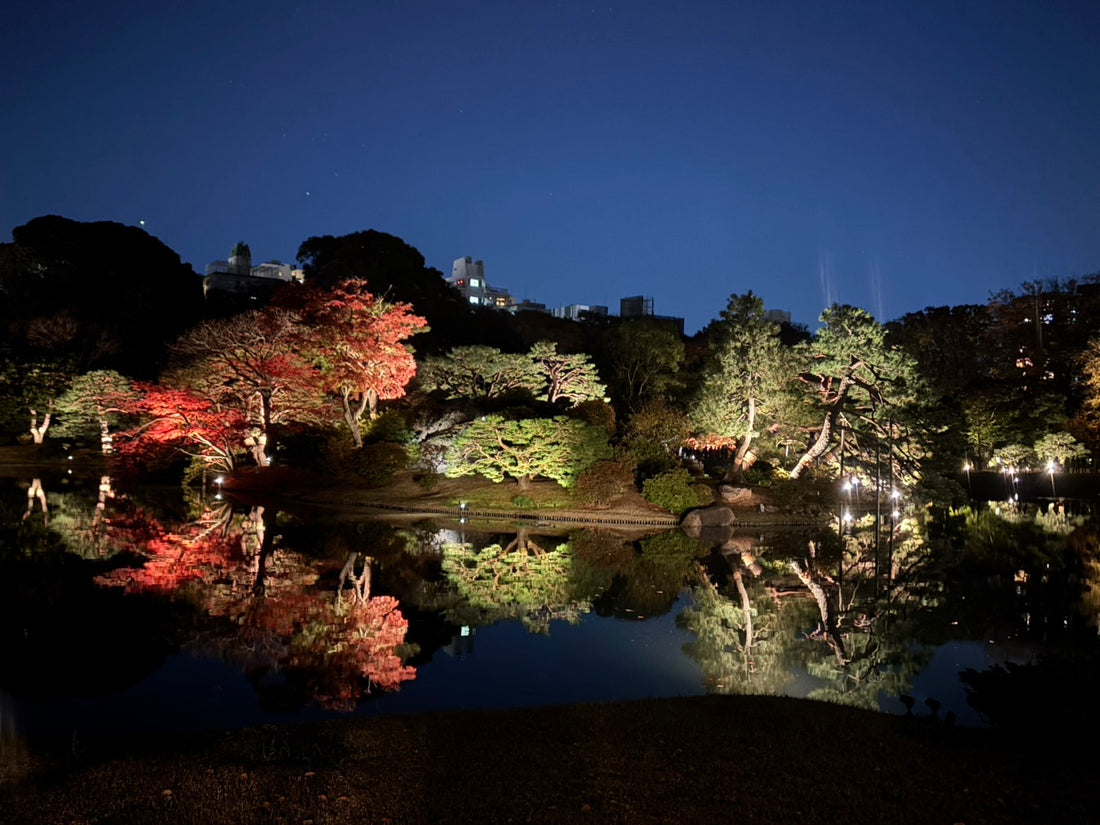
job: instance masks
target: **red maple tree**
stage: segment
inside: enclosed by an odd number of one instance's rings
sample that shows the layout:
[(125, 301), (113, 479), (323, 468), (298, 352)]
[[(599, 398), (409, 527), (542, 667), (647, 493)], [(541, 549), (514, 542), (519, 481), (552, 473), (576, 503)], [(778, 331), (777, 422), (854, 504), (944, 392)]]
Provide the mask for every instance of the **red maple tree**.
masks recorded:
[(223, 408), (211, 400), (188, 390), (169, 388), (154, 384), (135, 384), (136, 393), (124, 406), (125, 413), (139, 418), (140, 424), (117, 435), (119, 460), (124, 468), (154, 464), (173, 454), (184, 454), (198, 459), (215, 471), (232, 472), (249, 433), (249, 422), (239, 410)]
[(362, 446), (361, 422), (364, 414), (376, 419), (378, 400), (391, 400), (404, 396), (406, 387), (416, 373), (416, 360), (404, 341), (427, 327), (426, 319), (413, 313), (412, 305), (381, 300), (368, 291), (366, 281), (348, 279), (330, 290), (310, 290), (300, 295), (304, 342), (320, 370), (323, 389), (340, 399), (342, 412), (356, 447)]

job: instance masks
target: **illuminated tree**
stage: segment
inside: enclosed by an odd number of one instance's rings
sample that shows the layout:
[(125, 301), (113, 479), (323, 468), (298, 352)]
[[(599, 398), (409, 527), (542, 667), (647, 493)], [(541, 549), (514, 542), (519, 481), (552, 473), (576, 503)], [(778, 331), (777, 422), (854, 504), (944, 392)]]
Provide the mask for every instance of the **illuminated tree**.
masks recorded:
[(779, 632), (780, 605), (757, 585), (751, 593), (738, 561), (732, 574), (736, 592), (732, 599), (722, 594), (708, 578), (693, 590), (693, 603), (677, 617), (677, 624), (695, 635), (695, 641), (685, 645), (685, 652), (700, 663), (708, 692), (723, 694), (755, 694), (780, 695), (794, 677), (789, 664), (795, 639), (793, 633), (786, 635)]
[(993, 463), (1003, 468), (1022, 469), (1028, 467), (1035, 459), (1035, 452), (1031, 447), (1021, 444), (1009, 444), (995, 450), (993, 454)]
[(548, 403), (553, 404), (564, 401), (571, 407), (583, 402), (593, 400), (605, 400), (606, 388), (601, 382), (595, 367), (591, 362), (589, 356), (583, 353), (573, 354), (558, 353), (556, 343), (548, 341), (539, 341), (532, 346), (528, 356), (542, 371), (546, 382), (545, 396)]
[(156, 593), (202, 607), (210, 617), (230, 620), (231, 635), (207, 641), (220, 655), (243, 666), (246, 672), (261, 673), (278, 669), (304, 681), (312, 695), (328, 708), (350, 711), (363, 695), (373, 689), (394, 690), (403, 682), (415, 678), (415, 669), (404, 664), (402, 656), (408, 625), (392, 596), (370, 596), (368, 574), (355, 577), (360, 586), (335, 592), (316, 585), (322, 576), (309, 556), (282, 549), (276, 558), (272, 513), (256, 507), (246, 518), (234, 518), (231, 511), (207, 513), (196, 522), (168, 529), (149, 519), (144, 524), (145, 537), (138, 531), (131, 536), (135, 550), (145, 558), (139, 567), (116, 569), (96, 579), (101, 585), (122, 587), (131, 593)]
[(1063, 466), (1075, 459), (1084, 458), (1089, 451), (1070, 434), (1065, 432), (1049, 433), (1038, 440), (1034, 446), (1035, 455), (1044, 463), (1054, 462)]
[(807, 363), (800, 378), (814, 402), (817, 422), (807, 422), (811, 441), (789, 474), (796, 479), (805, 469), (839, 445), (841, 432), (852, 433), (851, 450), (861, 449), (858, 439), (861, 435), (896, 453), (909, 465), (913, 458), (904, 450), (916, 433), (915, 427), (902, 428), (911, 418), (907, 408), (930, 399), (918, 376), (912, 358), (898, 349), (886, 345), (884, 328), (866, 311), (855, 307), (834, 305), (824, 312), (821, 319), (825, 326), (819, 330), (805, 351)]
[(173, 346), (174, 365), (165, 376), (165, 384), (187, 388), (224, 409), (236, 409), (253, 425), (254, 431), (248, 439), (253, 456), (259, 466), (269, 465), (268, 447), (274, 424), (293, 421), (319, 422), (328, 419), (323, 393), (318, 392), (318, 372), (299, 351), (300, 329), (294, 313), (279, 307), (202, 323), (187, 333)]
[(233, 470), (244, 447), (250, 427), (249, 422), (239, 410), (221, 408), (212, 401), (187, 390), (171, 389), (155, 385), (139, 384), (134, 387), (138, 395), (123, 409), (125, 413), (141, 420), (137, 426), (118, 435), (118, 453), (124, 464), (145, 466), (176, 453), (192, 457), (214, 470), (228, 472)]
[(29, 424), (28, 431), (34, 444), (42, 444), (52, 423), (56, 399), (67, 389), (72, 373), (72, 363), (65, 358), (43, 357), (27, 360), (14, 357), (0, 359), (0, 412), (10, 425), (21, 429)]
[(113, 451), (112, 426), (117, 427), (125, 410), (131, 407), (136, 397), (129, 380), (115, 371), (95, 371), (75, 376), (69, 388), (57, 401), (55, 407), (62, 419), (58, 432), (62, 437), (84, 435), (93, 432), (99, 436), (102, 453), (109, 454)]
[(550, 620), (561, 619), (575, 624), (591, 607), (591, 601), (610, 584), (611, 576), (576, 560), (569, 544), (562, 544), (552, 549), (541, 549), (522, 532), (517, 538), (506, 546), (495, 544), (476, 550), (467, 545), (448, 545), (444, 547), (443, 570), (463, 601), (449, 611), (454, 618), (461, 618), (466, 623), (488, 624), (506, 618), (519, 618), (531, 632), (549, 633)]
[(792, 353), (780, 340), (780, 325), (765, 318), (764, 302), (750, 291), (744, 295), (733, 295), (719, 322), (712, 329), (713, 352), (706, 366), (691, 412), (693, 422), (700, 431), (737, 441), (737, 449), (734, 459), (727, 472), (726, 480), (731, 480), (751, 467), (756, 457), (756, 441), (762, 431), (772, 424), (797, 372)]
[(426, 319), (414, 314), (409, 304), (392, 304), (378, 299), (368, 291), (366, 282), (352, 280), (342, 282), (330, 291), (316, 291), (308, 295), (302, 311), (303, 334), (308, 351), (319, 368), (322, 387), (340, 399), (343, 416), (357, 448), (362, 446), (361, 420), (366, 412), (372, 420), (377, 418), (377, 401), (401, 398), (416, 372), (416, 364), (413, 354), (404, 342), (410, 337), (426, 328)]
[(611, 452), (604, 430), (561, 416), (550, 419), (532, 419), (510, 420), (494, 415), (481, 417), (468, 425), (456, 438), (447, 455), (447, 477), (481, 475), (498, 483), (506, 477), (515, 478), (521, 490), (526, 489), (534, 478), (541, 476), (557, 481), (562, 487), (569, 487), (580, 473), (599, 460), (610, 457)]
[(526, 355), (505, 353), (489, 346), (468, 346), (454, 349), (445, 356), (426, 358), (422, 365), (419, 380), (422, 388), (428, 391), (439, 390), (451, 398), (480, 399), (496, 398), (513, 391), (525, 390), (534, 394), (542, 391), (543, 383), (540, 367)]

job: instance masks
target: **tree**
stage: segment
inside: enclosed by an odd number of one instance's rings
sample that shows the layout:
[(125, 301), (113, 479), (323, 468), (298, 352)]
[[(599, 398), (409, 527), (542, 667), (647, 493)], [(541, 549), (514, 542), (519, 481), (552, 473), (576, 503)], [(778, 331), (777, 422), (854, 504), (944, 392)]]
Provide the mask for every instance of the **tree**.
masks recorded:
[(137, 395), (122, 411), (141, 420), (137, 426), (119, 434), (115, 441), (120, 442), (118, 452), (124, 464), (147, 466), (173, 453), (185, 455), (216, 471), (231, 472), (236, 466), (250, 428), (248, 420), (240, 410), (223, 408), (191, 391), (138, 383), (134, 388)]
[(43, 444), (52, 421), (56, 401), (69, 385), (72, 373), (71, 361), (57, 357), (43, 357), (36, 360), (13, 364), (15, 375), (10, 377), (13, 393), (21, 396), (20, 412), (25, 415), (29, 413), (29, 431), (35, 445)]
[(331, 288), (350, 279), (366, 281), (374, 295), (387, 302), (411, 304), (416, 314), (425, 317), (432, 330), (421, 342), (426, 351), (435, 352), (440, 341), (469, 341), (470, 330), (476, 330), (470, 305), (457, 290), (447, 283), (440, 271), (427, 267), (422, 253), (398, 237), (374, 230), (367, 230), (336, 237), (330, 236), (311, 237), (301, 244), (297, 257), (304, 270), (306, 283)]
[[(443, 549), (443, 571), (462, 599), (461, 624), (469, 623), (468, 609), (477, 611), (477, 618), (484, 623), (518, 617), (531, 632), (548, 632), (551, 618), (561, 618), (575, 623), (580, 614), (590, 611), (592, 599), (610, 584), (610, 576), (577, 575), (580, 569), (589, 567), (576, 560), (568, 542), (549, 549), (539, 548), (525, 536), (506, 545), (494, 544), (476, 550), (467, 545), (446, 545)], [(460, 613), (460, 609), (451, 609), (451, 614)]]
[(546, 381), (545, 394), (547, 402), (553, 405), (563, 400), (571, 407), (589, 400), (605, 400), (606, 388), (601, 382), (598, 374), (588, 355), (583, 353), (573, 354), (558, 353), (556, 343), (549, 341), (538, 341), (531, 348), (529, 357), (542, 371)]
[(621, 409), (635, 410), (648, 399), (665, 395), (677, 385), (678, 373), (685, 356), (684, 344), (678, 332), (669, 324), (653, 319), (622, 320), (610, 330), (606, 339), (606, 360), (608, 369), (603, 373), (609, 378), (613, 395)]
[(372, 421), (377, 418), (378, 401), (401, 398), (416, 372), (416, 361), (404, 341), (426, 328), (426, 319), (412, 313), (410, 304), (391, 304), (378, 299), (368, 291), (365, 281), (344, 281), (330, 291), (315, 290), (306, 295), (302, 313), (303, 334), (306, 350), (320, 370), (321, 383), (326, 391), (336, 395), (340, 400), (344, 420), (350, 430), (356, 449), (362, 446), (361, 420), (366, 412)]
[(534, 393), (542, 390), (541, 368), (525, 355), (504, 353), (494, 348), (485, 346), (456, 347), (448, 355), (425, 359), (420, 370), (420, 386), (427, 391), (441, 391), (449, 398), (482, 399), (497, 398), (518, 390)]
[(1064, 466), (1071, 460), (1083, 458), (1088, 455), (1088, 450), (1069, 433), (1063, 432), (1049, 433), (1038, 440), (1034, 446), (1035, 453), (1041, 462), (1048, 464), (1052, 462)]
[(1009, 444), (995, 450), (993, 454), (993, 462), (1001, 467), (1015, 472), (1029, 466), (1035, 458), (1035, 452), (1031, 447), (1021, 444)]
[(704, 372), (691, 412), (696, 427), (706, 433), (736, 440), (738, 447), (733, 462), (727, 471), (726, 480), (731, 480), (751, 467), (756, 457), (753, 447), (762, 430), (771, 424), (781, 403), (781, 396), (788, 388), (797, 372), (792, 353), (780, 341), (780, 325), (765, 318), (764, 302), (750, 291), (744, 295), (732, 295), (719, 323), (711, 330), (713, 352)]
[(811, 441), (791, 471), (790, 478), (798, 478), (809, 465), (837, 446), (842, 432), (852, 433), (851, 449), (858, 450), (871, 447), (859, 443), (860, 436), (894, 453), (910, 468), (913, 457), (906, 448), (917, 434), (915, 427), (905, 425), (911, 419), (909, 407), (915, 405), (918, 399), (928, 401), (928, 395), (919, 378), (912, 358), (896, 348), (886, 345), (884, 328), (865, 310), (849, 306), (833, 305), (820, 316), (824, 325), (805, 350), (807, 366), (799, 377), (816, 404), (817, 422), (809, 427)]
[(12, 231), (13, 243), (0, 246), (0, 313), (21, 324), (39, 319), (39, 333), (48, 336), (63, 334), (66, 340), (64, 352), (76, 358), (81, 372), (94, 368), (115, 369), (124, 374), (143, 379), (152, 378), (160, 368), (169, 343), (200, 318), (203, 311), (202, 281), (189, 266), (181, 262), (178, 254), (137, 227), (110, 222), (83, 223), (56, 216), (38, 217)]
[(106, 455), (113, 451), (111, 428), (120, 425), (125, 410), (131, 407), (136, 397), (130, 381), (117, 372), (99, 370), (75, 376), (68, 390), (58, 399), (55, 408), (62, 418), (58, 432), (62, 437), (85, 435), (93, 432), (99, 436), (102, 453)]
[(482, 417), (472, 422), (457, 436), (448, 453), (446, 475), (451, 478), (477, 474), (499, 483), (506, 477), (515, 479), (521, 490), (527, 489), (534, 478), (541, 476), (557, 481), (562, 487), (569, 487), (580, 473), (601, 459), (609, 458), (611, 453), (604, 430), (561, 416), (549, 419), (508, 420), (496, 415)]
[(686, 415), (663, 399), (652, 399), (641, 406), (630, 418), (624, 431), (622, 444), (627, 454), (636, 465), (641, 476), (650, 476), (677, 466), (679, 452), (690, 435), (690, 424)]
[(222, 408), (235, 408), (252, 423), (255, 431), (249, 438), (251, 450), (258, 466), (269, 464), (268, 445), (272, 440), (274, 424), (293, 421), (315, 422), (328, 420), (318, 372), (299, 351), (301, 331), (295, 314), (280, 307), (269, 307), (264, 310), (246, 313), (222, 320), (207, 321), (189, 331), (172, 348), (174, 363), (165, 378), (167, 384), (190, 389)]

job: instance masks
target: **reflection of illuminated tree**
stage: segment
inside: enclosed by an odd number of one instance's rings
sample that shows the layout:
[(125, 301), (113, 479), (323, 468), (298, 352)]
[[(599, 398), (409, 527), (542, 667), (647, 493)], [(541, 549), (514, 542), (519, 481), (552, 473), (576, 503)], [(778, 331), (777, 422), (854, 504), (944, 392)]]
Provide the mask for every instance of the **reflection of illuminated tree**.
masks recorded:
[(37, 507), (41, 511), (44, 525), (49, 523), (49, 508), (45, 492), (40, 478), (34, 478), (28, 487), (27, 494), (27, 506), (22, 518), (25, 522), (34, 512)]
[(56, 497), (56, 504), (50, 526), (60, 537), (70, 551), (84, 558), (102, 558), (126, 547), (126, 543), (113, 540), (107, 506), (116, 496), (109, 475), (103, 475), (99, 479), (97, 497), (94, 504), (85, 496), (72, 491)]
[[(393, 596), (370, 596), (369, 559), (359, 568), (355, 553), (346, 563), (334, 598), (332, 590), (319, 586), (326, 570), (318, 569), (308, 557), (288, 551), (275, 552), (274, 514), (257, 506), (244, 519), (223, 508), (208, 511), (201, 520), (174, 531), (158, 530), (141, 545), (146, 562), (138, 569), (115, 570), (99, 579), (102, 584), (125, 586), (129, 592), (153, 593), (184, 599), (202, 607), (212, 617), (228, 619), (234, 634), (209, 637), (201, 644), (240, 664), (253, 676), (271, 672), (290, 673), (327, 707), (348, 709), (371, 689), (390, 690), (415, 676), (415, 670), (405, 665), (401, 656), (408, 626)], [(350, 590), (342, 586), (349, 580), (355, 580)]]
[(732, 572), (737, 595), (733, 598), (725, 597), (707, 578), (694, 591), (694, 606), (686, 608), (678, 618), (678, 624), (696, 635), (696, 641), (685, 646), (685, 651), (701, 665), (709, 692), (728, 694), (779, 694), (794, 677), (788, 665), (795, 637), (778, 633), (780, 603), (763, 592), (758, 583), (751, 598), (741, 569)]
[(908, 597), (904, 590), (895, 590), (894, 601), (876, 598), (874, 588), (874, 564), (866, 558), (874, 544), (861, 535), (839, 544), (839, 558), (828, 558), (829, 544), (808, 543), (808, 552), (803, 558), (788, 560), (789, 567), (811, 596), (817, 617), (817, 628), (802, 635), (807, 672), (824, 682), (823, 686), (811, 692), (810, 697), (877, 710), (880, 695), (896, 696), (908, 688), (912, 678), (923, 666), (929, 654), (926, 650), (914, 646), (905, 619)]
[(546, 551), (534, 543), (522, 530), (518, 537), (506, 546), (493, 544), (476, 551), (468, 545), (449, 545), (444, 548), (443, 570), (464, 602), (449, 611), (452, 619), (458, 619), (464, 624), (488, 624), (504, 618), (520, 618), (532, 632), (548, 632), (550, 620), (562, 619), (576, 624), (581, 614), (590, 610), (590, 600), (607, 586), (610, 576), (576, 560), (568, 543)]

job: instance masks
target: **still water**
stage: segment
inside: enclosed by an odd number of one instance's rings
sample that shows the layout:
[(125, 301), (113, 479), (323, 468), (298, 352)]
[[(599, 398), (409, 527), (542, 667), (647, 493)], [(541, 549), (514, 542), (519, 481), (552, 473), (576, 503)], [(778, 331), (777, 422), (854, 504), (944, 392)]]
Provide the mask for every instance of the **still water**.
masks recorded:
[(117, 488), (108, 477), (80, 481), (64, 477), (0, 478), (0, 724), (5, 735), (218, 729), (263, 723), (438, 710), (496, 708), (717, 693), (766, 693), (836, 701), (891, 713), (907, 712), (976, 727), (1000, 721), (1013, 678), (981, 682), (963, 674), (1013, 675), (1009, 668), (1052, 656), (1093, 667), (1097, 645), (1098, 536), (1090, 521), (1064, 514), (989, 510), (945, 519), (918, 541), (907, 522), (876, 526), (869, 517), (839, 537), (835, 527), (688, 537), (678, 530), (631, 534), (592, 529), (557, 530), (498, 522), (472, 524), (425, 518), (373, 519), (361, 513), (281, 512), (268, 502), (219, 500), (211, 493)]

